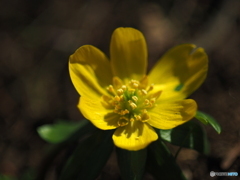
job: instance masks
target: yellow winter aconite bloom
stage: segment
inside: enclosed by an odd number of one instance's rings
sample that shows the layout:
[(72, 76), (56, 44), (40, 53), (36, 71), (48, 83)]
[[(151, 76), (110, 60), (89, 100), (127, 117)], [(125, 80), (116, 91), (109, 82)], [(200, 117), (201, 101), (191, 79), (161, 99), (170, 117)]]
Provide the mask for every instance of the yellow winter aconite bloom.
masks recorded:
[(206, 76), (208, 68), (208, 59), (206, 54), (202, 48), (197, 48), (192, 44), (185, 44), (177, 46), (171, 49), (161, 58), (150, 72), (146, 75), (147, 63), (147, 47), (145, 39), (141, 32), (132, 28), (117, 28), (112, 35), (110, 47), (110, 59), (101, 51), (95, 47), (90, 45), (85, 45), (76, 50), (74, 54), (70, 56), (69, 67), (71, 79), (76, 89), (81, 96), (79, 102), (78, 107), (86, 119), (90, 120), (97, 128), (104, 130), (116, 129), (112, 137), (115, 145), (123, 149), (132, 150), (136, 151), (144, 148), (152, 142), (159, 138), (153, 127), (160, 129), (171, 129), (188, 121), (194, 117), (197, 109), (197, 105), (195, 101), (191, 99), (185, 99), (201, 85)]

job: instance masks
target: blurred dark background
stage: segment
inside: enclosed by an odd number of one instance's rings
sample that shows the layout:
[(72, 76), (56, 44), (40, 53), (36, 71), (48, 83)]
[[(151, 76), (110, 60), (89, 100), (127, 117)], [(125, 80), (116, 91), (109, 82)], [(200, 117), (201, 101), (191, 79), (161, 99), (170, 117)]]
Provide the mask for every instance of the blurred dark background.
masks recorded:
[[(206, 81), (192, 96), (198, 103), (199, 109), (212, 115), (222, 126), (222, 132), (219, 136), (209, 125), (205, 127), (211, 146), (210, 156), (204, 156), (192, 150), (183, 149), (179, 156), (178, 161), (188, 179), (239, 179), (239, 177), (218, 177), (210, 178), (209, 171), (215, 171), (240, 172), (240, 72), (240, 0), (234, 0), (152, 0), (100, 0), (0, 0), (0, 173), (13, 176), (18, 176), (30, 167), (37, 168), (46, 151), (47, 143), (40, 139), (36, 131), (37, 127), (46, 123), (52, 123), (60, 119), (65, 119), (78, 122), (82, 117), (76, 107), (79, 97), (70, 80), (68, 70), (68, 58), (80, 45), (91, 44), (99, 48), (108, 55), (111, 35), (114, 29), (118, 27), (133, 27), (142, 31), (147, 40), (149, 55), (149, 70), (154, 64), (169, 48), (182, 43), (193, 43), (204, 48), (209, 56), (209, 71)], [(98, 179), (119, 179), (119, 173), (113, 156)], [(48, 180), (53, 179), (54, 175), (50, 173)], [(146, 175), (146, 179), (152, 179)]]

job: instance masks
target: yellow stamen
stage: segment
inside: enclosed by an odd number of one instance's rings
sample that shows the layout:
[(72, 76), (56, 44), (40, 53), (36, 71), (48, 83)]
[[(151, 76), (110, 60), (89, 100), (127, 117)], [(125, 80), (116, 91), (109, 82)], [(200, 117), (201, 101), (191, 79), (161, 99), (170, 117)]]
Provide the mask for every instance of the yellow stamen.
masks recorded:
[(136, 120), (141, 120), (141, 116), (139, 115), (134, 115), (134, 116)]
[(151, 98), (150, 101), (151, 104), (155, 103), (156, 99), (157, 98)]
[(120, 115), (124, 115), (129, 113), (129, 112), (126, 108), (125, 110), (121, 110)]
[(139, 84), (140, 84), (139, 81), (133, 80), (132, 79), (129, 83), (130, 86), (134, 88), (138, 88)]
[(131, 85), (135, 88), (138, 88), (139, 85), (137, 83), (133, 83), (133, 85)]
[(132, 96), (132, 98), (134, 101), (135, 102), (139, 101), (138, 100), (137, 96)]
[(150, 118), (148, 114), (146, 109), (144, 109), (142, 114), (141, 115), (141, 121), (143, 122), (147, 122), (149, 119)]
[(118, 125), (120, 126), (124, 126), (128, 124), (129, 123), (129, 119), (123, 116), (124, 117), (120, 117), (120, 119), (118, 121)]
[(123, 89), (118, 89), (117, 92), (118, 95), (122, 95), (123, 93)]
[(107, 89), (110, 93), (115, 94), (115, 91), (112, 85), (109, 85), (107, 88)]
[(107, 88), (108, 92), (112, 95), (107, 96), (105, 95), (102, 96), (103, 101), (102, 102), (103, 106), (109, 109), (112, 109), (112, 111), (120, 116), (118, 123), (119, 126), (124, 126), (135, 121), (139, 121), (144, 123), (148, 121), (150, 118), (149, 113), (148, 115), (147, 109), (149, 109), (155, 106), (156, 106), (157, 99), (158, 99), (161, 94), (161, 90), (154, 93), (150, 93), (149, 91), (153, 90), (154, 86), (154, 84), (148, 85), (148, 81), (147, 76), (144, 76), (140, 82), (136, 80), (130, 80), (128, 84), (123, 86), (122, 81), (122, 80), (117, 77), (113, 77), (113, 85), (109, 85)]
[(145, 99), (144, 102), (145, 105), (149, 105), (150, 101), (147, 99)]
[(137, 108), (137, 105), (130, 100), (128, 102), (131, 107), (133, 110)]
[(120, 101), (123, 101), (124, 99), (123, 95), (120, 96)]
[(126, 85), (124, 85), (121, 87), (123, 90), (124, 92), (127, 88)]
[(141, 89), (141, 91), (143, 95), (147, 95), (147, 91), (145, 89)]
[(147, 89), (148, 92), (152, 90), (153, 90), (154, 86), (154, 84), (151, 84), (148, 90)]
[(120, 101), (120, 97), (119, 96), (115, 96), (114, 99), (115, 101), (119, 102)]

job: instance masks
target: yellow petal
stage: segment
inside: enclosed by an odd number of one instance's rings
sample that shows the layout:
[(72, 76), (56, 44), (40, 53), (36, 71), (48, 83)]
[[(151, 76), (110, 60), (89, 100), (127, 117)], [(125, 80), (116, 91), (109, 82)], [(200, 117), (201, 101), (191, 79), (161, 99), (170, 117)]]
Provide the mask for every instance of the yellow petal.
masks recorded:
[(135, 29), (131, 28), (117, 28), (113, 33), (111, 40), (110, 49), (110, 58), (114, 76), (118, 76), (118, 77), (126, 82), (128, 78), (129, 79), (132, 79), (139, 80), (146, 74), (147, 62), (147, 48), (145, 39), (142, 33), (139, 31)]
[(114, 129), (119, 126), (118, 125), (117, 123), (119, 119), (119, 115), (115, 113), (112, 113), (112, 110), (106, 109), (103, 105), (102, 107), (102, 102), (99, 100), (95, 100), (82, 96), (80, 99), (78, 106), (78, 107), (85, 118), (91, 121), (93, 125), (100, 129), (105, 130)]
[(93, 46), (89, 45), (85, 45), (76, 50), (74, 54), (70, 56), (69, 62), (69, 66), (70, 76), (73, 83), (76, 89), (81, 96), (85, 96), (94, 98), (98, 98), (102, 95), (107, 93), (106, 92), (105, 87), (111, 84), (112, 79), (112, 75), (109, 61), (103, 52)]
[(208, 59), (206, 54), (202, 48), (196, 48), (195, 50), (196, 46), (192, 44), (184, 44), (175, 47), (171, 49), (160, 59), (152, 70), (149, 74), (149, 79), (150, 83), (158, 84), (155, 86), (156, 90), (162, 90), (161, 99), (171, 100), (176, 99), (182, 99), (188, 97), (192, 93), (202, 84), (206, 77), (208, 68)]
[(136, 151), (144, 148), (150, 144), (152, 142), (158, 139), (158, 137), (156, 133), (153, 128), (146, 123), (143, 123), (139, 121), (133, 121), (135, 122), (131, 122), (126, 126), (121, 127), (117, 128), (113, 136), (113, 140), (115, 145), (120, 148), (132, 151)]
[(148, 111), (150, 118), (148, 122), (150, 125), (159, 129), (171, 129), (188, 121), (194, 117), (196, 113), (197, 109), (197, 105), (195, 101), (191, 99), (184, 99), (186, 100), (181, 100), (172, 102), (156, 104), (158, 105), (152, 109)]

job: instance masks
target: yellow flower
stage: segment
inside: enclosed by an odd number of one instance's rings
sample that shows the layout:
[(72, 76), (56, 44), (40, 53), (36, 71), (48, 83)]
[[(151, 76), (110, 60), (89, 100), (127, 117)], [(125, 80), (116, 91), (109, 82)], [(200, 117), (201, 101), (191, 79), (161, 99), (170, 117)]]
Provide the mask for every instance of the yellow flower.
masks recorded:
[(74, 54), (70, 56), (69, 67), (71, 79), (76, 89), (81, 96), (79, 102), (78, 107), (86, 119), (90, 120), (97, 128), (104, 130), (116, 129), (112, 137), (115, 145), (123, 149), (132, 150), (139, 150), (144, 148), (152, 142), (158, 139), (157, 133), (152, 127), (160, 129), (171, 129), (188, 121), (194, 117), (197, 109), (197, 105), (195, 101), (191, 99), (185, 99), (200, 86), (206, 77), (208, 66), (208, 59), (206, 54), (203, 49), (191, 44), (185, 44), (177, 46), (169, 50), (157, 63), (150, 73), (146, 75), (147, 63), (147, 48), (145, 39), (141, 32), (132, 28), (117, 28), (112, 35), (110, 47), (110, 61), (104, 53), (95, 47), (90, 45), (85, 45), (76, 50)]

